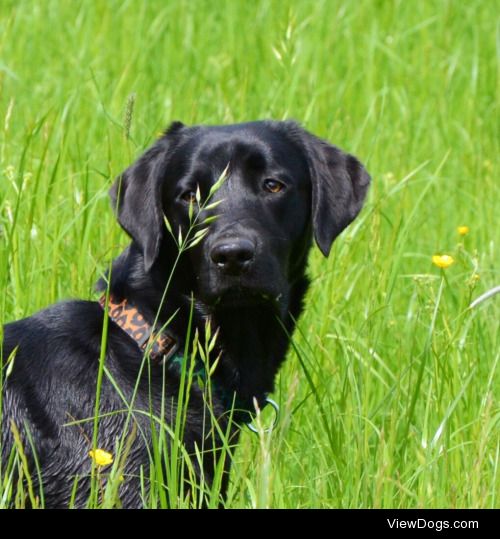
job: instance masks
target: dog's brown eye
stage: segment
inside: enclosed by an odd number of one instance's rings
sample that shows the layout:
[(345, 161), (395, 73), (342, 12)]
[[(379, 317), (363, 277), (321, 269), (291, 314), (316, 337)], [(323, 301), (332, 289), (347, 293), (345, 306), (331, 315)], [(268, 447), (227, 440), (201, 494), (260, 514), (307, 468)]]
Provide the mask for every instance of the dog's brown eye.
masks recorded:
[(195, 204), (196, 202), (196, 193), (193, 191), (185, 191), (181, 196), (182, 200), (190, 204)]
[(276, 180), (272, 179), (266, 179), (264, 182), (264, 189), (269, 192), (272, 193), (277, 193), (281, 191), (282, 191), (285, 186), (284, 184)]

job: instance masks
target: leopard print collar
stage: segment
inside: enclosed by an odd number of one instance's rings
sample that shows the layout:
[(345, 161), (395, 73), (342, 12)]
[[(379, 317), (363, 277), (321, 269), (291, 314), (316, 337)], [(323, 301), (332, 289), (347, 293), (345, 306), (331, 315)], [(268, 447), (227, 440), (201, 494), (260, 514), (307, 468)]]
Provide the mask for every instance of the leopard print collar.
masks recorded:
[[(157, 333), (153, 332), (151, 325), (145, 320), (143, 315), (126, 299), (119, 301), (110, 294), (107, 306), (109, 318), (115, 323), (136, 342), (140, 349), (144, 352), (148, 350), (151, 359), (162, 362), (167, 361), (175, 355), (179, 348), (177, 340), (168, 332), (164, 331)], [(106, 293), (99, 299), (99, 303), (103, 310), (106, 311)]]

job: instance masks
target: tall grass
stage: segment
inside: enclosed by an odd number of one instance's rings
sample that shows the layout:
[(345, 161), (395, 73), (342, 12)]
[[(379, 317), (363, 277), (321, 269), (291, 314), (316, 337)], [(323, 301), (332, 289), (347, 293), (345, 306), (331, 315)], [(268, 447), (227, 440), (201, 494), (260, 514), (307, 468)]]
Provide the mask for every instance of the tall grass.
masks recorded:
[[(128, 241), (118, 230), (107, 199), (109, 184), (173, 118), (189, 123), (226, 123), (266, 117), (298, 119), (309, 129), (359, 156), (374, 177), (368, 203), (360, 218), (338, 239), (328, 261), (314, 250), (310, 260), (311, 290), (285, 366), (278, 377), (275, 395), (283, 410), (279, 427), (271, 434), (244, 432), (235, 455), (227, 507), (498, 507), (499, 488), (499, 296), (468, 310), (471, 300), (499, 283), (499, 183), (498, 17), (494, 2), (330, 1), (124, 1), (3, 1), (0, 6), (0, 285), (0, 321), (22, 318), (53, 302), (70, 297), (95, 298), (94, 282)], [(431, 265), (432, 254), (451, 253), (456, 263), (443, 271)], [(459, 224), (471, 227), (466, 237), (456, 233)], [(2, 475), (0, 496), (9, 481)]]

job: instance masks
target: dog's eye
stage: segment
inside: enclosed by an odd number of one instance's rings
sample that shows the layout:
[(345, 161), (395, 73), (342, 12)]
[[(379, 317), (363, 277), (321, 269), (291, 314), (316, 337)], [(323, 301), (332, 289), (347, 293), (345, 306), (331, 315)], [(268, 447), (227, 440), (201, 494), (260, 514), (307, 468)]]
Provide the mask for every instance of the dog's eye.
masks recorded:
[(181, 195), (181, 199), (187, 203), (192, 204), (196, 204), (196, 194), (195, 192), (190, 190), (191, 191), (186, 191)]
[(271, 193), (277, 193), (281, 191), (285, 188), (285, 186), (282, 182), (272, 179), (265, 179), (263, 185), (265, 190)]

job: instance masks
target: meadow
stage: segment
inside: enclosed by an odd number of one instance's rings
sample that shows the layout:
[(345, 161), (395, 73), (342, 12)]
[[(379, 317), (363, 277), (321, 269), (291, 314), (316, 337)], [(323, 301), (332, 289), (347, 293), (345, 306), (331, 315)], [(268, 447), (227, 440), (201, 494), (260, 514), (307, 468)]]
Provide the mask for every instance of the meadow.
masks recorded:
[[(1, 0), (0, 13), (0, 322), (13, 321), (64, 298), (96, 299), (95, 282), (129, 240), (116, 223), (106, 194), (114, 178), (172, 122), (219, 124), (266, 118), (298, 120), (308, 129), (359, 157), (374, 178), (366, 205), (359, 218), (338, 238), (328, 260), (315, 248), (311, 254), (308, 272), (312, 280), (306, 306), (273, 397), (282, 407), (279, 425), (271, 434), (244, 432), (233, 465), (227, 508), (261, 508), (491, 508), (499, 506), (500, 483), (499, 332), (500, 299), (497, 295), (469, 309), (472, 300), (500, 283), (499, 92), (499, 5), (492, 0), (392, 1), (164, 0)], [(0, 469), (0, 506), (23, 503)], [(454, 264), (442, 269), (432, 263), (433, 254), (453, 256)]]

